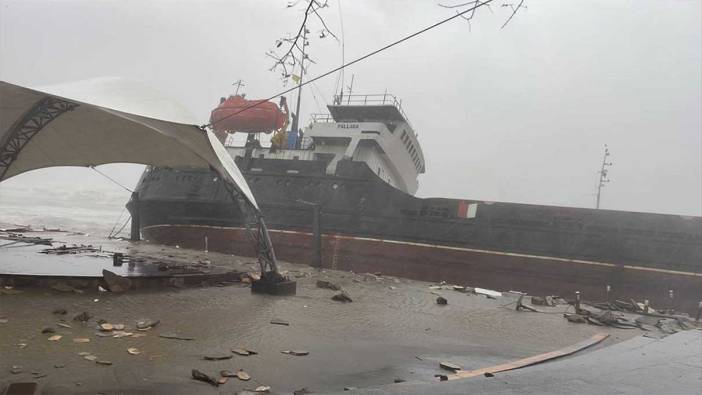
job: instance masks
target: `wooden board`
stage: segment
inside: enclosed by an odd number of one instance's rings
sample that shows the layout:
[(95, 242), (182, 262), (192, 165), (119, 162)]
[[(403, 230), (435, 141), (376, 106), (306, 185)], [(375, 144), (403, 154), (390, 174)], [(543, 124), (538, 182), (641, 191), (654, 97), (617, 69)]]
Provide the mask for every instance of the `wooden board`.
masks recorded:
[(586, 340), (561, 349), (537, 355), (495, 366), (468, 371), (459, 371), (452, 375), (448, 375), (448, 379), (452, 380), (480, 376), (486, 373), (494, 373), (508, 371), (536, 364), (569, 355), (599, 343), (606, 339), (610, 335), (605, 333), (599, 333)]

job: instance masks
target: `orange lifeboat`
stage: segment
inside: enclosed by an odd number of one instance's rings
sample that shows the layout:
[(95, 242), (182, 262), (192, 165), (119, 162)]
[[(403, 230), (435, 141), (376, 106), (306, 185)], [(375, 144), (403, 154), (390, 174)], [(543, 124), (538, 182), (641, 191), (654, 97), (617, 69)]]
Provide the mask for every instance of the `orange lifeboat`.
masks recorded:
[(288, 116), (287, 112), (283, 112), (275, 103), (263, 100), (246, 100), (242, 96), (236, 95), (224, 100), (211, 112), (210, 123), (216, 132), (229, 132), (256, 133), (260, 132), (269, 133), (284, 128), (287, 124), (288, 120)]

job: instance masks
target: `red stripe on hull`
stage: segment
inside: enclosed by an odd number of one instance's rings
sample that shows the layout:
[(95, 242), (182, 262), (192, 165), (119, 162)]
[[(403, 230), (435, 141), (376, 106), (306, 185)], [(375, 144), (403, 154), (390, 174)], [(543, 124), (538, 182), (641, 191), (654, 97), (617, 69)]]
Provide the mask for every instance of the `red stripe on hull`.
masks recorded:
[[(587, 300), (604, 300), (606, 284), (612, 286), (614, 296), (651, 300), (655, 307), (669, 308), (668, 290), (673, 289), (676, 293), (675, 308), (693, 313), (702, 297), (702, 274), (675, 272), (657, 269), (618, 266), (606, 263), (589, 262), (518, 254), (513, 254), (363, 238), (324, 235), (322, 243), (322, 265), (327, 268), (359, 272), (380, 272), (384, 274), (427, 281), (444, 281), (501, 290), (517, 290), (536, 295), (552, 294), (568, 296), (579, 289)], [(197, 226), (164, 225), (147, 227), (142, 230), (146, 239), (161, 243), (203, 250), (207, 236), (209, 250), (247, 256), (256, 256), (252, 242), (244, 229)], [(307, 264), (313, 261), (312, 235), (308, 233), (272, 230), (270, 234), (277, 256), (284, 261)]]

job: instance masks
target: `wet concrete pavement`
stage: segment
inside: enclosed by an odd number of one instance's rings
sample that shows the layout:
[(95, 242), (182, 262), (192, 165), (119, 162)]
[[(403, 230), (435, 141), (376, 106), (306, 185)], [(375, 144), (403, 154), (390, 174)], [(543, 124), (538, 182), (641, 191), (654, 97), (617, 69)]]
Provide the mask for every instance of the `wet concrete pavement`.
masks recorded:
[[(604, 329), (598, 327), (568, 323), (561, 314), (566, 307), (543, 308), (550, 314), (515, 312), (512, 306), (500, 307), (515, 300), (507, 295), (494, 300), (450, 290), (431, 290), (428, 283), (372, 275), (318, 270), (305, 266), (282, 263), (282, 269), (298, 280), (298, 294), (292, 298), (251, 294), (248, 286), (241, 283), (227, 286), (130, 292), (122, 295), (92, 291), (77, 294), (31, 289), (0, 295), (0, 315), (8, 322), (0, 324), (0, 380), (3, 384), (36, 379), (47, 394), (74, 393), (230, 393), (263, 385), (271, 386), (274, 393), (289, 393), (304, 388), (316, 392), (341, 390), (345, 387), (369, 387), (393, 383), (394, 379), (431, 382), (434, 374), (443, 373), (437, 363), (447, 360), (469, 369), (484, 367), (552, 350), (578, 342)], [(235, 378), (217, 388), (191, 379), (192, 368), (217, 376), (220, 370), (244, 370), (252, 376), (252, 381), (242, 382)], [(146, 336), (117, 338), (96, 336), (96, 324), (100, 318), (114, 324), (124, 323), (129, 331)], [(207, 257), (215, 264), (242, 270), (256, 269), (251, 259), (209, 253)], [(201, 259), (204, 252), (169, 249), (143, 244), (130, 247), (191, 260)], [(331, 300), (334, 291), (316, 287), (318, 278), (339, 283), (353, 298), (353, 303), (341, 303)], [(236, 355), (224, 361), (207, 361), (202, 358), (211, 353), (230, 354), (233, 347), (253, 348), (259, 354), (245, 357)], [(601, 347), (641, 334), (639, 330), (605, 329), (611, 336)], [(159, 319), (161, 324), (148, 331), (139, 332), (134, 329), (135, 321), (142, 318)], [(98, 365), (79, 356), (83, 351), (113, 363), (109, 366)], [(40, 330), (51, 325), (62, 338), (54, 343)], [(94, 316), (87, 324), (76, 322), (70, 319), (84, 310)], [(175, 333), (196, 338), (192, 341), (165, 339), (157, 335)], [(281, 350), (309, 350), (308, 356), (285, 355)], [(446, 306), (436, 305), (437, 292), (449, 300)], [(290, 326), (272, 325), (270, 320), (285, 320)], [(66, 316), (51, 314), (58, 308), (69, 310)], [(22, 366), (22, 373), (10, 374), (11, 366)], [(71, 328), (55, 326), (60, 319), (65, 319)], [(89, 343), (74, 343), (73, 338), (90, 338)], [(126, 350), (137, 347), (142, 354), (130, 355)]]
[(573, 395), (588, 394), (663, 394), (702, 395), (702, 330), (692, 330), (674, 334), (662, 339), (636, 337), (609, 347), (569, 358), (509, 372), (496, 373), (494, 377), (479, 377), (440, 383), (406, 383), (348, 392), (336, 392), (337, 395), (355, 394), (360, 395), (416, 395), (433, 394), (440, 395), (495, 394), (509, 395), (524, 394), (569, 394)]

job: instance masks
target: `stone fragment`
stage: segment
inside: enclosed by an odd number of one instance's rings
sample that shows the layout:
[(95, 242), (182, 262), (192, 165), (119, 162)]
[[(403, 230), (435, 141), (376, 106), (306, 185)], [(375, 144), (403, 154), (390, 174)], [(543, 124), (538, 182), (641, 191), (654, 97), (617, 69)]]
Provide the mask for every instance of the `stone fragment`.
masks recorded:
[(136, 326), (138, 330), (147, 330), (152, 328), (156, 326), (160, 323), (160, 320), (144, 319), (142, 319), (137, 321)]
[(226, 377), (220, 377), (217, 381), (218, 385), (222, 385), (227, 383), (228, 382), (228, 378)]
[(247, 373), (244, 371), (240, 369), (240, 370), (236, 372), (236, 377), (241, 380), (244, 381), (249, 381), (251, 378), (251, 376)]
[(269, 392), (271, 388), (270, 386), (259, 386), (255, 388), (255, 392), (261, 393), (265, 392)]
[(281, 320), (275, 319), (276, 320), (271, 320), (270, 323), (276, 325), (288, 326), (290, 325), (289, 322)]
[(221, 370), (220, 373), (221, 376), (224, 377), (237, 377), (237, 375), (236, 373), (229, 370)]
[(86, 343), (90, 342), (90, 339), (88, 338), (74, 338), (73, 341), (75, 343)]
[(214, 386), (218, 386), (218, 380), (196, 369), (192, 369), (191, 372), (192, 378), (196, 380), (205, 382), (210, 384)]
[(438, 296), (436, 300), (436, 303), (439, 305), (447, 305), (448, 303), (447, 299), (441, 296)]
[(402, 383), (406, 381), (406, 380), (399, 378), (395, 378), (394, 381), (394, 383)]
[(16, 365), (12, 365), (10, 369), (10, 373), (13, 374), (18, 374), (23, 372), (23, 370), (22, 366)]
[(56, 342), (54, 341), (58, 341), (63, 337), (60, 335), (54, 335), (50, 337), (47, 339), (50, 341)]
[(493, 373), (489, 372), (485, 372), (484, 375), (486, 377), (494, 377), (495, 375)]
[(106, 286), (105, 288), (112, 292), (119, 293), (125, 292), (131, 288), (131, 280), (125, 277), (116, 274), (108, 270), (103, 269), (102, 273), (103, 275), (103, 280)]
[(103, 365), (107, 366), (112, 365), (112, 362), (107, 360), (95, 360), (96, 364)]
[(241, 348), (234, 348), (230, 351), (232, 351), (232, 353), (242, 356), (247, 356), (252, 355), (257, 353)]
[(132, 355), (137, 355), (141, 354), (141, 351), (137, 348), (129, 348), (128, 347), (127, 352)]
[(64, 328), (70, 328), (72, 327), (68, 324), (63, 322), (59, 322), (55, 324), (58, 326)]
[(101, 331), (106, 332), (110, 332), (114, 330), (114, 326), (112, 324), (108, 323), (103, 323), (99, 325), (100, 332)]
[(42, 334), (46, 334), (55, 333), (55, 329), (51, 327), (44, 327), (41, 332)]
[(114, 324), (113, 327), (114, 330), (121, 331), (125, 329), (125, 325), (123, 324)]
[(337, 291), (342, 290), (340, 286), (332, 282), (324, 280), (317, 280), (316, 284), (318, 288), (321, 288), (333, 290)]
[(55, 309), (52, 313), (58, 315), (65, 315), (67, 314), (67, 310), (62, 308), (57, 308), (59, 309)]
[(352, 298), (344, 291), (342, 291), (332, 296), (332, 300), (333, 300), (345, 303), (350, 302), (352, 302)]
[(83, 356), (83, 358), (89, 361), (95, 361), (99, 358), (97, 356), (90, 354)]

